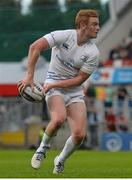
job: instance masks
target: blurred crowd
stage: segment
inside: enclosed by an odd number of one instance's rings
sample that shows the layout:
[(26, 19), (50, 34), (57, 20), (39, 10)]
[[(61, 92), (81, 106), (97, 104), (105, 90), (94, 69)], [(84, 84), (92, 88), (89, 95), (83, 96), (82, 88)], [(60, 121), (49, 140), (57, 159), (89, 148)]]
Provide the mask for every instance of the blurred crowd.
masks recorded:
[(119, 44), (111, 49), (108, 56), (108, 59), (103, 62), (100, 62), (99, 66), (102, 67), (107, 67), (112, 66), (117, 67), (128, 66), (132, 66), (132, 30), (130, 30), (128, 37), (124, 38)]
[(114, 86), (110, 85), (100, 86), (95, 86), (91, 84), (86, 88), (84, 89), (86, 106), (87, 106), (87, 112), (88, 130), (90, 138), (90, 147), (93, 148), (98, 146), (98, 133), (99, 125), (103, 125), (104, 129), (103, 131), (106, 132), (127, 132), (131, 131), (131, 126), (130, 126), (132, 119), (132, 86)]

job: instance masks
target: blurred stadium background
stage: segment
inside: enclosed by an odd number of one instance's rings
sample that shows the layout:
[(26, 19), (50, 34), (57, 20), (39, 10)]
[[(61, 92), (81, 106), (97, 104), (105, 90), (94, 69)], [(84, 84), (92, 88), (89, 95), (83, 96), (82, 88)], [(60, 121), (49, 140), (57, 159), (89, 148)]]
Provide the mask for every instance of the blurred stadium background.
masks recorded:
[[(92, 8), (97, 9), (100, 15), (101, 30), (96, 41), (101, 53), (99, 66), (97, 70), (84, 85), (86, 95), (86, 99), (88, 114), (88, 136), (81, 148), (90, 149), (115, 151), (126, 150), (132, 150), (132, 22), (132, 0), (109, 0), (105, 1), (97, 0), (5, 0), (0, 0), (0, 84), (0, 147), (3, 148), (15, 147), (28, 149), (36, 147), (41, 137), (42, 128), (45, 128), (49, 120), (49, 116), (45, 102), (38, 104), (32, 104), (25, 101), (18, 95), (17, 82), (23, 78), (27, 65), (27, 59), (28, 47), (32, 42), (46, 33), (59, 29), (74, 28), (74, 18), (77, 11), (82, 8)], [(36, 68), (35, 78), (43, 84), (50, 59), (50, 49), (48, 51), (42, 54)], [(51, 148), (61, 148), (70, 132), (66, 122), (53, 141)]]

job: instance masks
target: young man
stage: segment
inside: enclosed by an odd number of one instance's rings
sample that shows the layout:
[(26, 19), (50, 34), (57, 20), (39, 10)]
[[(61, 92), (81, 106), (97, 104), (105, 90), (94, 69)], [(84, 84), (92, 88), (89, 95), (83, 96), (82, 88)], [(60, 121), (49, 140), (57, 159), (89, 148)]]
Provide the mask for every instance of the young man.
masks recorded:
[(55, 31), (48, 34), (39, 39), (32, 44), (29, 49), (28, 62), (28, 67), (27, 72), (25, 78), (21, 82), (20, 88), (24, 88), (29, 84), (33, 90), (33, 82), (35, 67), (35, 65), (41, 52), (49, 48), (52, 48), (51, 60), (45, 83), (44, 84), (43, 89), (46, 95), (46, 100), (47, 104), (50, 114), (51, 119), (46, 129), (41, 143), (39, 147), (36, 151), (32, 158), (31, 162), (32, 168), (38, 169), (42, 161), (46, 156), (46, 151), (51, 139), (67, 118), (71, 131), (71, 136), (67, 140), (61, 153), (55, 158), (54, 163), (54, 168), (53, 173), (59, 173), (63, 172), (64, 168), (64, 163), (69, 156), (78, 148), (83, 141), (86, 134), (86, 109), (83, 96), (83, 92), (81, 84), (86, 81), (95, 69), (98, 63), (99, 52), (95, 44), (90, 40), (96, 37), (99, 30), (99, 21), (97, 13), (95, 10), (85, 9), (87, 10), (80, 10), (77, 14), (75, 21), (77, 29), (74, 29)]

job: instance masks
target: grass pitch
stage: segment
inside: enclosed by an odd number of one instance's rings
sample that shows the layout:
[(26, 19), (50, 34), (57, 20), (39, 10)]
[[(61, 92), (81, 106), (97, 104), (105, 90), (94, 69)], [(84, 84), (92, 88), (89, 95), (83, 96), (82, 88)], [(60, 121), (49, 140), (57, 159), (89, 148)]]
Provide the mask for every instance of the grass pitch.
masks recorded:
[(31, 168), (30, 163), (31, 158), (34, 152), (35, 151), (29, 150), (0, 150), (0, 178), (132, 178), (132, 152), (114, 152), (92, 151), (83, 150), (85, 151), (77, 150), (68, 160), (65, 164), (65, 170), (63, 174), (59, 175), (54, 175), (52, 174), (54, 157), (58, 154), (58, 151), (55, 151), (51, 150), (47, 153), (47, 157), (42, 164), (41, 168), (39, 170), (35, 170)]

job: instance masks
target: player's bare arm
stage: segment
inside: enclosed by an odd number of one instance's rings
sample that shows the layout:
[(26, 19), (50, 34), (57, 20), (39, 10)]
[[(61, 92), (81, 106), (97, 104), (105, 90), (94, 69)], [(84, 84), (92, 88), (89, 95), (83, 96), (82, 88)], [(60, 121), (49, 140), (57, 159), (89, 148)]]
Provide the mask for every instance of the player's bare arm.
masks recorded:
[(42, 38), (39, 39), (30, 45), (28, 56), (28, 65), (27, 72), (25, 77), (21, 82), (22, 90), (28, 85), (30, 85), (33, 90), (34, 85), (33, 84), (33, 80), (35, 68), (35, 66), (37, 62), (41, 52), (44, 51), (49, 48), (49, 45), (46, 39), (42, 37)]
[(39, 39), (32, 44), (30, 45), (28, 57), (29, 61), (28, 59), (28, 68), (27, 75), (32, 78), (34, 74), (34, 71), (35, 65), (39, 57), (41, 52), (49, 48), (49, 45), (46, 39), (45, 38), (41, 38)]
[(67, 88), (81, 85), (85, 80), (89, 78), (90, 75), (89, 74), (82, 71), (80, 71), (78, 75), (75, 77), (71, 79), (63, 80), (53, 83), (48, 83), (44, 84), (44, 92), (46, 93), (49, 89), (54, 88)]

